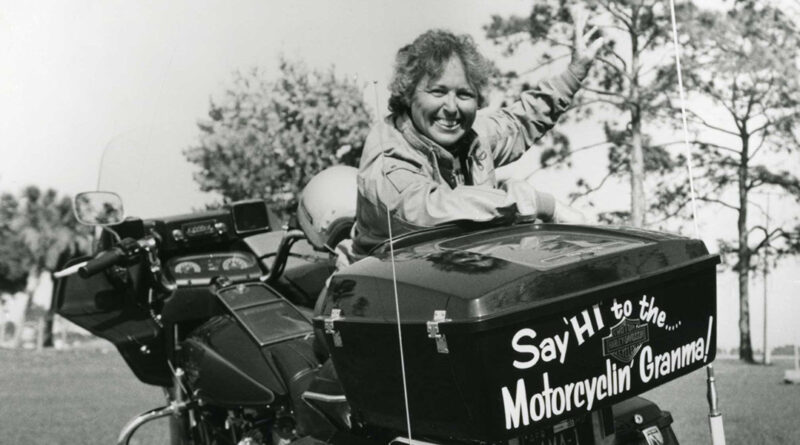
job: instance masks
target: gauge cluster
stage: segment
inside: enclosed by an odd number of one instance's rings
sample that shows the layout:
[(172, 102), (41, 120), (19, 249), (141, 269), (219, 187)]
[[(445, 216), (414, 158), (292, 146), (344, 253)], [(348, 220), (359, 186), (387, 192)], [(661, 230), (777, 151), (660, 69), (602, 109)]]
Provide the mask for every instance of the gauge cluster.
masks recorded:
[(231, 278), (242, 277), (252, 278), (260, 275), (261, 271), (254, 256), (244, 252), (228, 252), (221, 253), (185, 256), (172, 258), (167, 262), (168, 268), (173, 277), (179, 285), (208, 284), (213, 277), (226, 276)]

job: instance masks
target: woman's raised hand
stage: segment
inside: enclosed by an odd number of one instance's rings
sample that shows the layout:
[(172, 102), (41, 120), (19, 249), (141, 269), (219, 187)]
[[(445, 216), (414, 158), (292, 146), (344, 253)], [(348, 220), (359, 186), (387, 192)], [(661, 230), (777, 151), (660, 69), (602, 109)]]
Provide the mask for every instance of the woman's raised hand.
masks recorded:
[(596, 35), (599, 30), (597, 26), (593, 26), (589, 31), (584, 33), (588, 18), (588, 13), (582, 6), (577, 5), (570, 8), (570, 12), (574, 26), (573, 40), (571, 58), (570, 64), (575, 74), (582, 79), (585, 77), (597, 53), (604, 43), (604, 39), (600, 37), (593, 41), (590, 40)]

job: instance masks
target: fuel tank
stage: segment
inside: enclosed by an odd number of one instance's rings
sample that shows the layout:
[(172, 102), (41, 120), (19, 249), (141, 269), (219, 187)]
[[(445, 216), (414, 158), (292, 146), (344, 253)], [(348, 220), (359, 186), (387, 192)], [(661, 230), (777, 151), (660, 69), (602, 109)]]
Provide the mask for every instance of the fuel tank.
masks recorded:
[(190, 391), (195, 392), (203, 402), (225, 407), (268, 405), (289, 392), (288, 383), (296, 372), (315, 368), (318, 364), (312, 352), (311, 339), (312, 326), (309, 320), (295, 307), (265, 285), (249, 283), (234, 286), (217, 291), (218, 298), (229, 310), (228, 314), (215, 317), (194, 330), (181, 344), (180, 359)]

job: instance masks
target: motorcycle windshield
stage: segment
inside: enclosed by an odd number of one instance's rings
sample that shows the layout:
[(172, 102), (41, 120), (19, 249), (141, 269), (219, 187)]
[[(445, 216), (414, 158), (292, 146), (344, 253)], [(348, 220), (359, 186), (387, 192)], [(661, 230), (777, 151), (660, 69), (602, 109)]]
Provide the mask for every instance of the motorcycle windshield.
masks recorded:
[(198, 170), (195, 165), (189, 162), (184, 154), (196, 138), (195, 129), (177, 125), (162, 125), (147, 127), (118, 135), (107, 144), (103, 151), (99, 164), (97, 183), (97, 190), (115, 192), (121, 196), (126, 216), (149, 218), (187, 213), (205, 209), (207, 205), (220, 202), (222, 197), (214, 193), (204, 193), (193, 177)]

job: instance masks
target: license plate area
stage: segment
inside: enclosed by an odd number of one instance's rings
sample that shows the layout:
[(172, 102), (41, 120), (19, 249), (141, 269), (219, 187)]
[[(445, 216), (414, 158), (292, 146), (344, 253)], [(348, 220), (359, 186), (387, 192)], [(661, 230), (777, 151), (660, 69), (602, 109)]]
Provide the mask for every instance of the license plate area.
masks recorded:
[(573, 418), (562, 421), (552, 427), (534, 431), (509, 441), (507, 445), (571, 445), (592, 444), (592, 436), (591, 423), (584, 417), (582, 418)]

